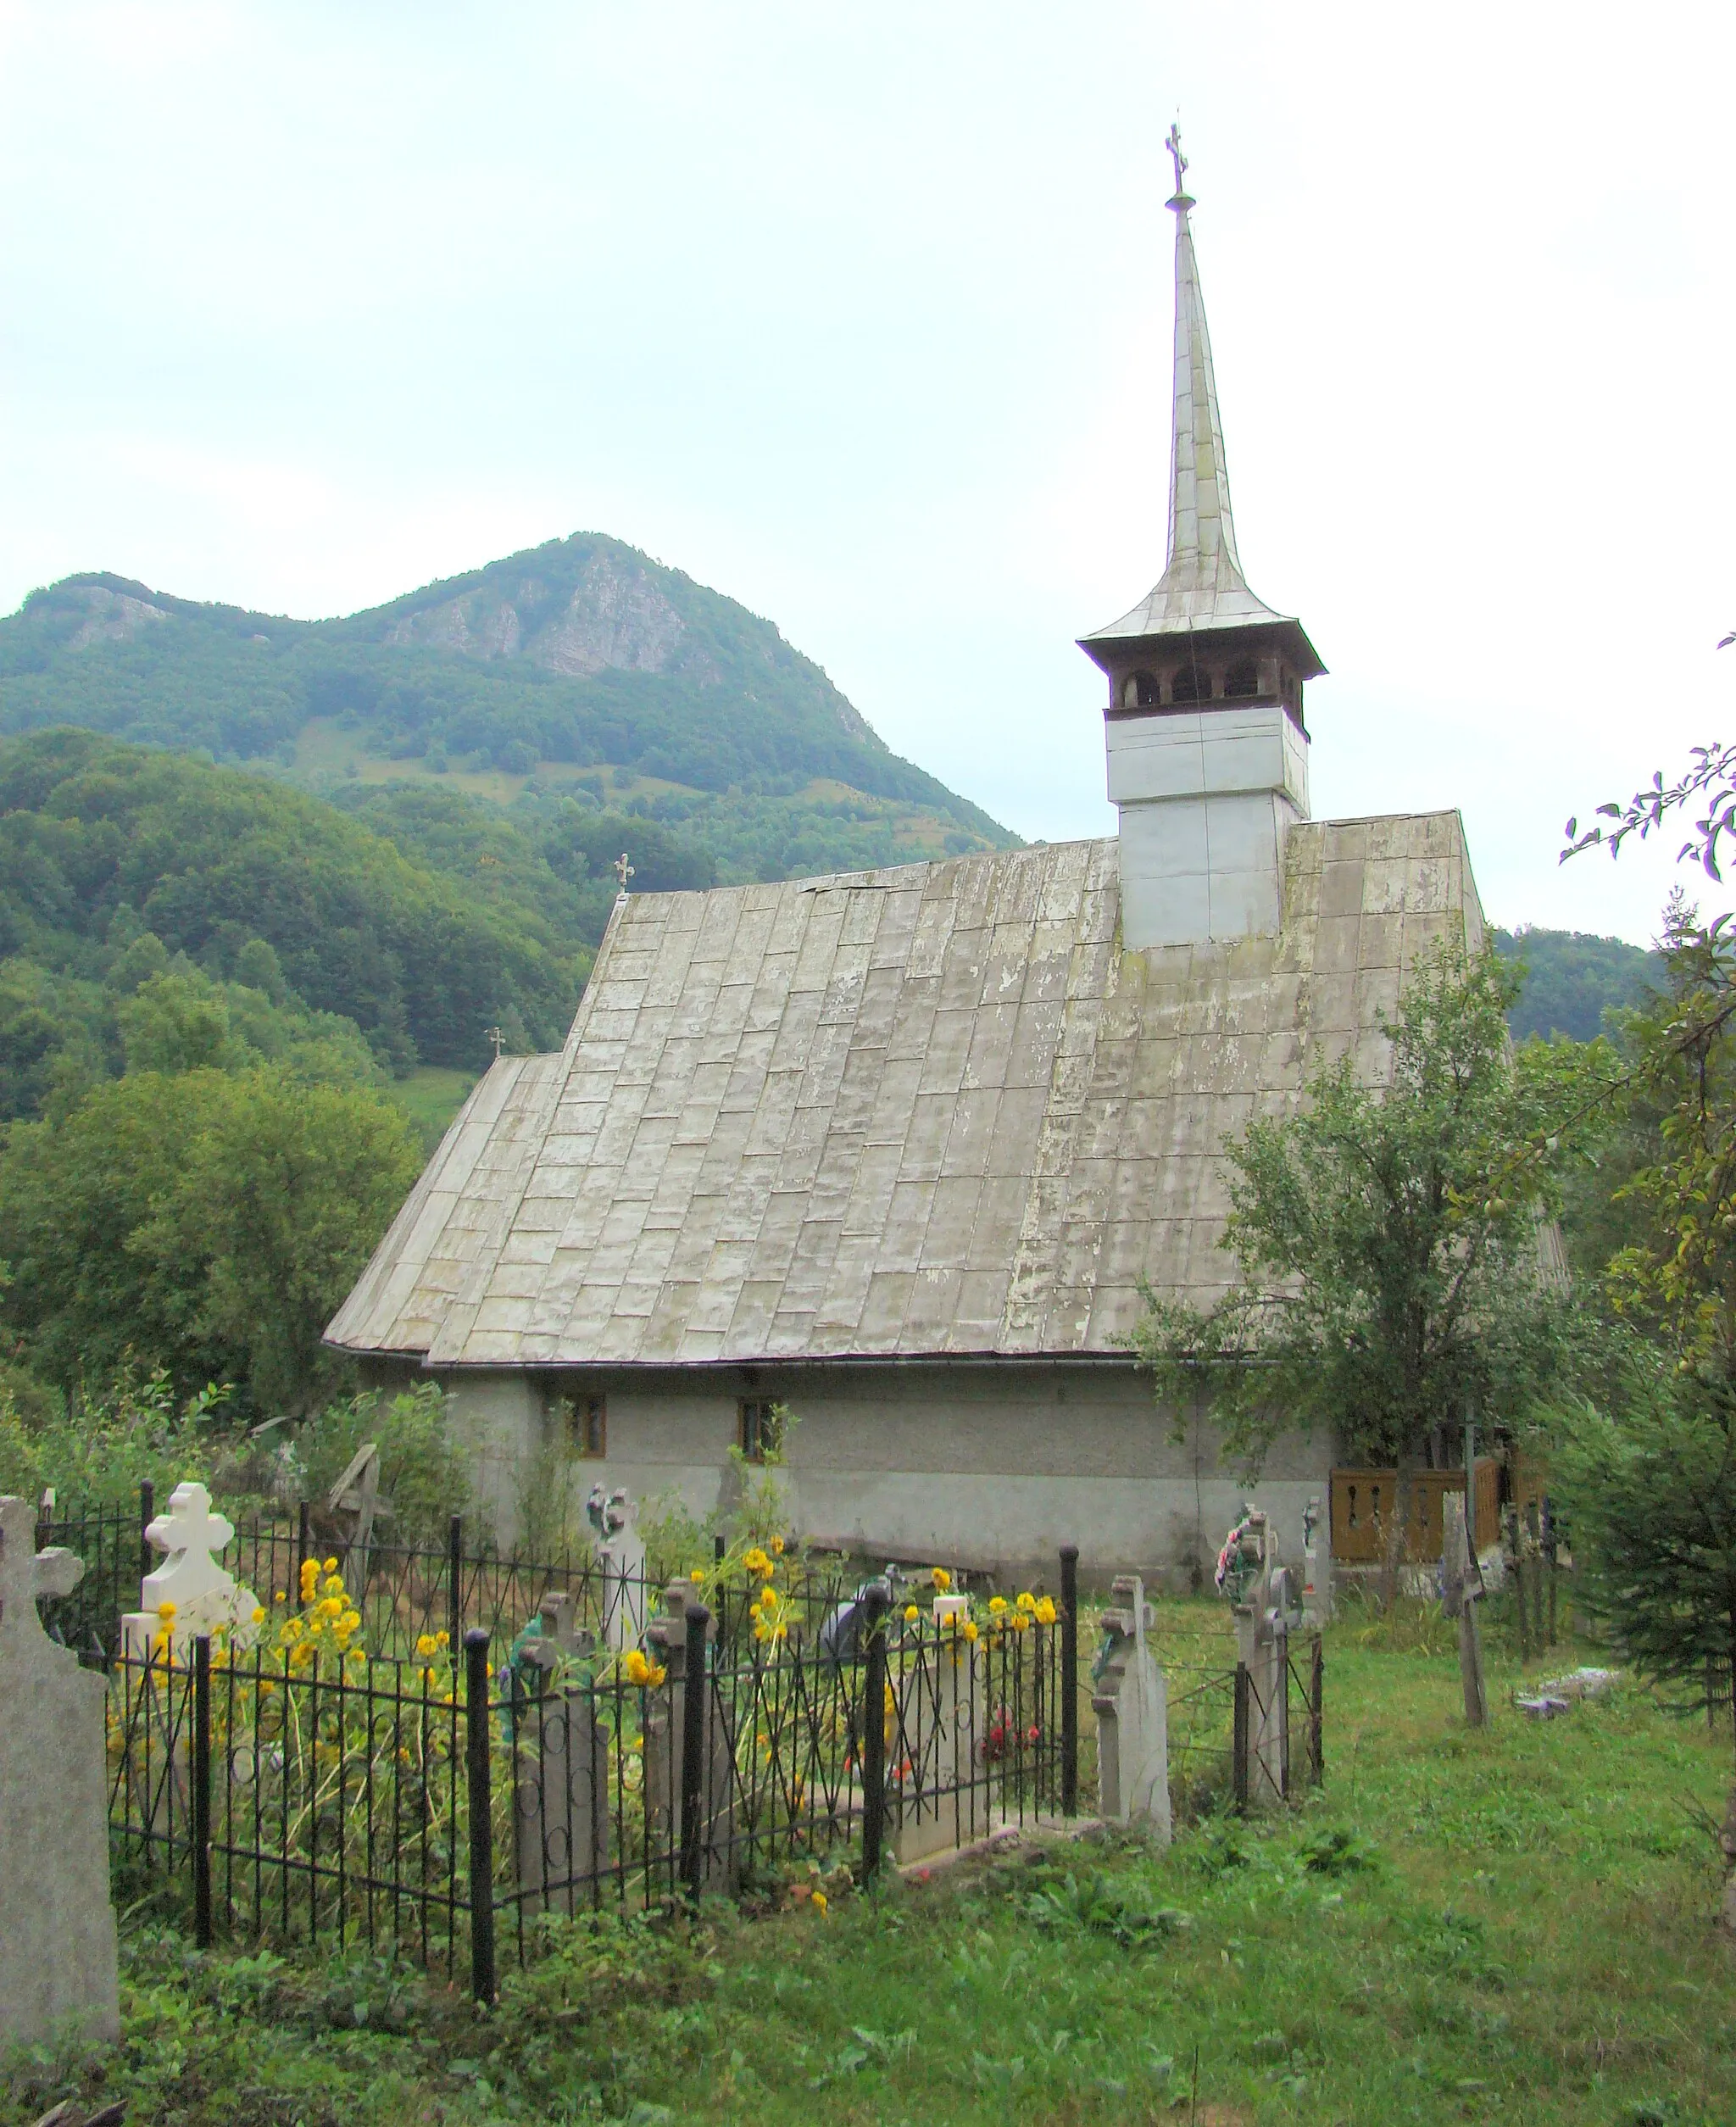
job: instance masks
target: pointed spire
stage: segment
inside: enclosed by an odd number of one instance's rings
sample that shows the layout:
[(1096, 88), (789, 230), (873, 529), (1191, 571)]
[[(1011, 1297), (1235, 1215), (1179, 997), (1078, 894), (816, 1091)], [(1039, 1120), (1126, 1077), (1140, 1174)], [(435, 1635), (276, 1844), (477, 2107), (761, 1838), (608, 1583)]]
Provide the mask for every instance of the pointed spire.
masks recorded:
[(1233, 529), (1224, 444), (1206, 320), (1188, 214), (1196, 203), (1184, 187), (1187, 159), (1181, 152), (1178, 131), (1173, 125), (1166, 144), (1175, 164), (1175, 192), (1166, 204), (1177, 215), (1171, 448), (1166, 568), (1148, 598), (1118, 621), (1084, 638), (1084, 645), (1150, 635), (1272, 622), (1284, 619), (1251, 593), (1242, 572)]

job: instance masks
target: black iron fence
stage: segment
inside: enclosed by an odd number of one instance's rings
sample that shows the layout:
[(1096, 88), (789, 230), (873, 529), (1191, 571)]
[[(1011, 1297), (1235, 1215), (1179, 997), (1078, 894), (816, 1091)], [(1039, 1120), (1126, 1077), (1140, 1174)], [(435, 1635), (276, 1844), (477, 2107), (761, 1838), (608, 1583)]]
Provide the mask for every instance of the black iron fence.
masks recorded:
[(364, 1940), (493, 1994), (498, 1955), (531, 1956), (546, 1915), (657, 1906), (776, 1879), (793, 1862), (844, 1860), (865, 1871), (1077, 1807), (1077, 1636), (1046, 1598), (994, 1599), (950, 1621), (912, 1601), (889, 1612), (877, 1590), (846, 1632), (837, 1605), (815, 1630), (789, 1582), (748, 1573), (712, 1609), (672, 1590), (639, 1644), (618, 1652), (533, 1640), (507, 1653), (483, 1627), (419, 1634), (419, 1652), (387, 1656), (352, 1644), (348, 1607), (322, 1619), (316, 1602), (246, 1650), (202, 1637), (178, 1645), (171, 1625), (113, 1659), (109, 1730), (111, 1819), (120, 1865), (141, 1882), (189, 1886), (198, 1935), (309, 1942)]

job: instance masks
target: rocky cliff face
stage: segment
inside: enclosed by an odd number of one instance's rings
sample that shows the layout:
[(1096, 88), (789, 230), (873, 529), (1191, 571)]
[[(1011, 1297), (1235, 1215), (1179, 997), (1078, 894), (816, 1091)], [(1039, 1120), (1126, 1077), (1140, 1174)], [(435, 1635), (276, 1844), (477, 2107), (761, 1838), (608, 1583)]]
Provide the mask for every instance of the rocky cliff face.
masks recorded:
[(487, 582), (448, 599), (397, 617), (388, 624), (384, 640), (392, 646), (420, 645), (484, 659), (519, 657), (565, 675), (583, 677), (607, 669), (662, 673), (678, 670), (700, 680), (717, 677), (714, 660), (687, 644), (687, 627), (670, 599), (643, 568), (602, 550), (588, 556), (571, 587), (527, 573), (509, 587)]

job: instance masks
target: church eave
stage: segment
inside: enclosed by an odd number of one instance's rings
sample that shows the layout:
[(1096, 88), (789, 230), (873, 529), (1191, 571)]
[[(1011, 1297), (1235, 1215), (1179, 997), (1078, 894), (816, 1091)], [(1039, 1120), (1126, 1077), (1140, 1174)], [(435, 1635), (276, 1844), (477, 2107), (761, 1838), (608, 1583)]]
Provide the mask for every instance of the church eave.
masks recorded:
[(1226, 654), (1275, 638), (1283, 644), (1299, 677), (1305, 681), (1324, 676), (1327, 670), (1300, 622), (1296, 618), (1273, 614), (1270, 619), (1249, 619), (1195, 624), (1182, 621), (1124, 631), (1120, 621), (1077, 640), (1077, 645), (1105, 673), (1124, 665), (1142, 644), (1150, 644), (1156, 651), (1171, 651), (1178, 639), (1188, 639)]

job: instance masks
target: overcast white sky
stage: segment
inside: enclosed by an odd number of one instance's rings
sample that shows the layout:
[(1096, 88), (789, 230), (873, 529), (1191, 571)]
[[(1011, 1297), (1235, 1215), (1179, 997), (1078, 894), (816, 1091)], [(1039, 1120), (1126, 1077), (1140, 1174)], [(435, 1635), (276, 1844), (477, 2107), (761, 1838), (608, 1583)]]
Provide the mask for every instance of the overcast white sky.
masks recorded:
[(1163, 566), (1171, 280), (1165, 128), (1180, 107), (1244, 562), (1260, 595), (1305, 621), (1332, 673), (1310, 689), (1315, 810), (1327, 816), (1460, 805), (1493, 916), (1650, 937), (1677, 846), (1555, 866), (1562, 824), (1736, 722), (1736, 157), (1730, 144), (1736, 9), (1719, 4), (1310, 4), (877, 5), (392, 0), (193, 5), (0, 0), (0, 610), (68, 571), (106, 567), (181, 593), (307, 616), (347, 611), (575, 528), (615, 533), (770, 615), (835, 678), (889, 741), (1029, 836), (1107, 832), (1098, 677), (1072, 639), (1126, 610)]

